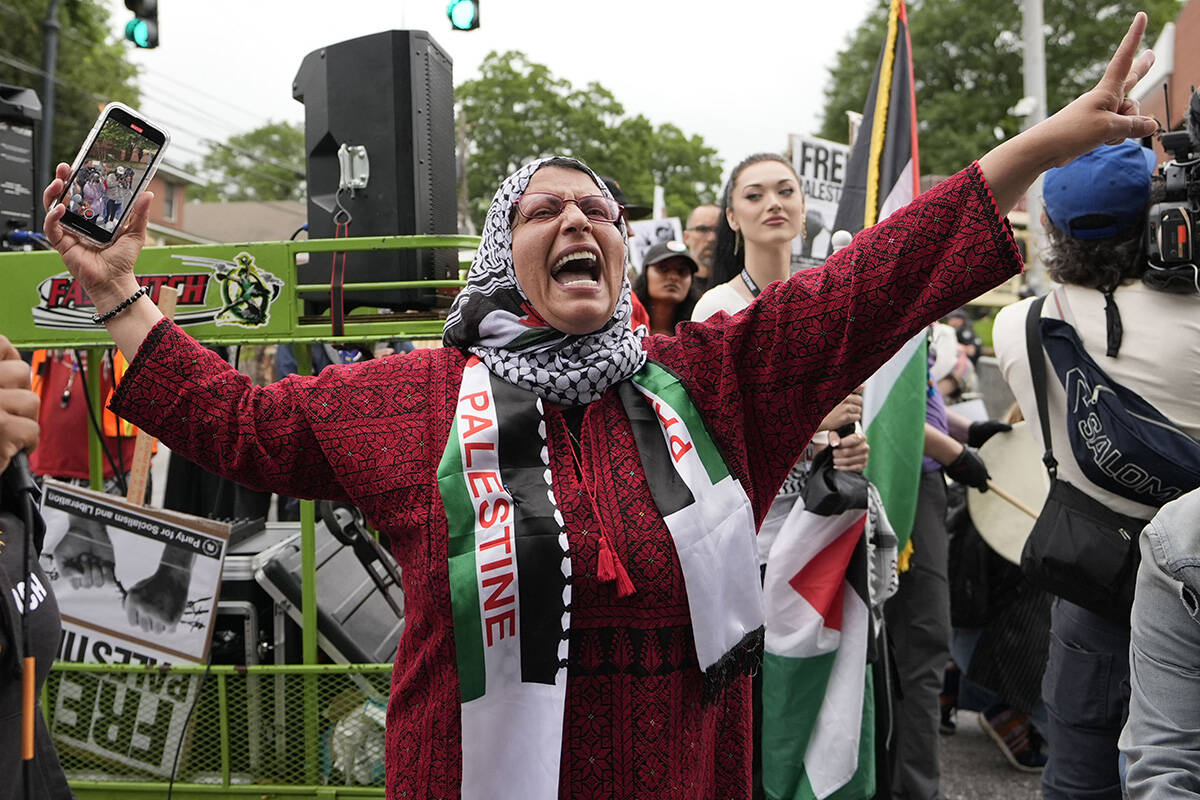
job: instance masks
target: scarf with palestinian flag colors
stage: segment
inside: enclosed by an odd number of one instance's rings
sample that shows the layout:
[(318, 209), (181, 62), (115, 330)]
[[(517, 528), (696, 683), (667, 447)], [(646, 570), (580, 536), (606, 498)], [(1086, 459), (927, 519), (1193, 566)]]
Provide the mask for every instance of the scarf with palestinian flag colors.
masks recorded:
[[(462, 797), (468, 800), (504, 795), (539, 800), (557, 797), (565, 704), (573, 565), (563, 518), (555, 502), (542, 398), (499, 377), (476, 356), (466, 365), (451, 430), (437, 474), (449, 528), (449, 572), (461, 702)], [(672, 537), (685, 580), (698, 660), (708, 687), (717, 692), (736, 673), (761, 636), (763, 615), (752, 508), (747, 494), (728, 469), (678, 376), (649, 360), (617, 388), (631, 425), (650, 491)]]

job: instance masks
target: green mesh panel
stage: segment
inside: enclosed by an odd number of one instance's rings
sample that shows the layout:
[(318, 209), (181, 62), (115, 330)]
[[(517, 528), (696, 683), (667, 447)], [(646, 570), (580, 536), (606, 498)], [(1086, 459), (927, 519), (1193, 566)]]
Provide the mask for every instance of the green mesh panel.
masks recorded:
[(104, 795), (106, 785), (123, 791), (162, 790), (174, 771), (177, 797), (190, 786), (228, 787), (232, 793), (263, 795), (265, 787), (359, 787), (365, 796), (382, 796), (384, 749), (384, 717), (392, 665), (241, 667), (186, 667), (147, 670), (141, 667), (56, 663), (43, 694), (43, 707), (64, 769), (80, 797)]

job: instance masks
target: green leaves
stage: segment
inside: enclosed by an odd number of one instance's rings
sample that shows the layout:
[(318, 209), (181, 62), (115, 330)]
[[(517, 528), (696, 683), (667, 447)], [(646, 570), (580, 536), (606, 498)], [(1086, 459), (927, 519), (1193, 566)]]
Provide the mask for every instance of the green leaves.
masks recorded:
[(192, 165), (191, 169), (209, 178), (208, 185), (189, 191), (194, 198), (204, 201), (258, 201), (289, 200), (304, 201), (306, 196), (304, 134), (301, 126), (287, 122), (270, 122), (258, 128), (232, 137), (225, 143), (209, 142), (209, 151), (199, 166)]
[[(116, 23), (110, 19), (107, 4), (92, 0), (75, 0), (60, 4), (58, 11), (59, 28), (55, 98), (55, 121), (50, 164), (72, 161), (102, 107), (115, 99), (137, 108), (139, 96), (135, 82), (136, 68), (126, 59), (125, 46), (117, 36)], [(43, 23), (48, 5), (45, 0), (4, 0), (0, 10), (0, 82), (34, 89), (43, 101)]]
[[(958, 0), (911, 0), (907, 3), (912, 42), (922, 174), (951, 174), (1021, 129), (1022, 119), (1008, 113), (1023, 96), (1021, 4), (1019, 0), (964, 4)], [(1137, 10), (1147, 10), (1151, 19), (1146, 42), (1151, 45), (1165, 23), (1175, 20), (1182, 5), (1176, 0), (1044, 0), (1047, 107), (1051, 114), (1094, 85)], [(862, 111), (886, 28), (888, 2), (881, 0), (836, 58), (828, 81), (823, 125), (818, 135), (844, 143), (848, 134), (845, 110)]]
[(714, 196), (722, 168), (715, 151), (698, 136), (688, 136), (671, 124), (655, 126), (643, 116), (628, 117), (622, 104), (601, 84), (594, 82), (578, 89), (517, 51), (491, 52), (480, 66), (481, 77), (463, 82), (456, 90), (459, 132), (466, 142), (469, 212), (478, 227), (498, 184), (523, 163), (547, 155), (570, 155), (581, 159), (601, 175), (615, 178), (631, 201), (649, 205), (656, 182), (665, 187), (668, 215), (685, 217), (695, 205)]

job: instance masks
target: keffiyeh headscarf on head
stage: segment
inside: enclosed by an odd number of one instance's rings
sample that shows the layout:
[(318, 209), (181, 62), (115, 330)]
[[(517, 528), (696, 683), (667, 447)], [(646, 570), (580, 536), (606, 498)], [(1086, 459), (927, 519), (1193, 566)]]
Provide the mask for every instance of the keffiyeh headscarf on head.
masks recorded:
[[(556, 330), (543, 321), (517, 282), (512, 253), (512, 221), (516, 202), (525, 191), (534, 173), (552, 159), (542, 159), (523, 166), (501, 184), (486, 215), (481, 242), (467, 276), (467, 285), (458, 295), (447, 319), (443, 339), (445, 346), (465, 349), (478, 356), (493, 374), (544, 399), (563, 405), (587, 404), (599, 398), (608, 387), (630, 377), (642, 367), (646, 357), (632, 328), (631, 288), (627, 276), (623, 281), (619, 299), (610, 322), (591, 334), (573, 335)], [(576, 162), (596, 183), (600, 192), (611, 199), (611, 194), (594, 173), (580, 162)], [(616, 222), (624, 238), (624, 220)]]

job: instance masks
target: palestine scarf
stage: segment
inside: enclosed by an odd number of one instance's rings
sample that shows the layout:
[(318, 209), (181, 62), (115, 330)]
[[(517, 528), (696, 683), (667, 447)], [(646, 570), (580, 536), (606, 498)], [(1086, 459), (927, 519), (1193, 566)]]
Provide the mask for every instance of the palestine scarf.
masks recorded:
[[(599, 398), (608, 387), (634, 375), (646, 359), (632, 325), (631, 287), (627, 276), (623, 281), (620, 297), (612, 318), (602, 329), (586, 335), (570, 335), (552, 328), (537, 314), (516, 279), (512, 258), (512, 216), (517, 202), (534, 174), (549, 158), (529, 163), (507, 178), (497, 191), (486, 217), (480, 244), (467, 275), (467, 284), (456, 298), (446, 321), (443, 344), (475, 353), (497, 377), (561, 405), (587, 404)], [(613, 197), (592, 171), (580, 163), (605, 197)], [(625, 222), (616, 222), (625, 240)]]
[(630, 328), (629, 284), (626, 280), (613, 320), (602, 330), (587, 336), (567, 336), (540, 323), (516, 283), (511, 257), (510, 210), (541, 161), (512, 175), (496, 194), (466, 289), (447, 323), (446, 344), (470, 349), (450, 433), (437, 475), (448, 524), (449, 575), (461, 703), (462, 798), (469, 800), (500, 795), (550, 799), (558, 796), (566, 688), (573, 566), (564, 521), (554, 497), (543, 402), (589, 403), (615, 384), (629, 419), (651, 494), (671, 534), (685, 580), (698, 661), (709, 698), (750, 665), (761, 641), (763, 616), (753, 513), (748, 496), (726, 465), (678, 376), (646, 358)]

